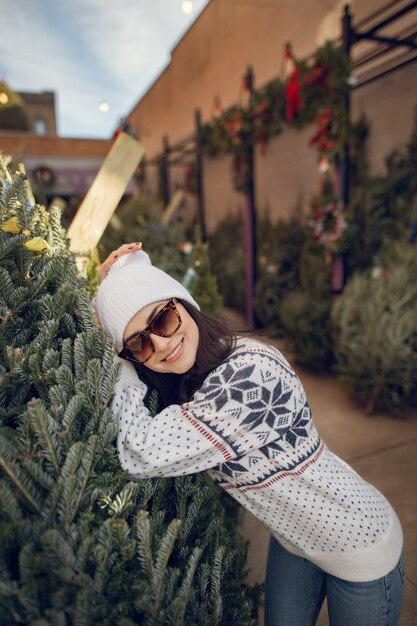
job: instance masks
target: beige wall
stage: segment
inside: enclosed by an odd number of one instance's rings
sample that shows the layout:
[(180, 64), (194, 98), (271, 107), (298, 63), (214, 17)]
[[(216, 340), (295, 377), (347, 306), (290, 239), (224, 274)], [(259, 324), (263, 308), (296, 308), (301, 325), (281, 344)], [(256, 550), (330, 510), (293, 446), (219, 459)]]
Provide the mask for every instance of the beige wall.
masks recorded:
[(283, 44), (291, 38), (297, 56), (304, 57), (314, 50), (316, 43), (316, 28), (305, 30), (305, 24), (320, 21), (328, 12), (319, 0), (306, 0), (302, 3), (297, 3), (292, 0), (268, 0), (260, 10), (255, 1), (247, 4), (228, 0), (211, 0), (195, 23), (173, 51), (171, 63), (130, 114), (128, 119), (138, 127), (142, 141), (146, 144), (149, 158), (161, 151), (163, 134), (167, 132), (172, 142), (189, 135), (194, 129), (194, 111), (201, 108), (203, 120), (208, 120), (211, 116), (214, 97), (220, 96), (222, 105), (226, 108), (238, 100), (243, 76), (249, 64), (253, 66), (255, 74), (255, 83), (260, 86), (280, 73)]
[[(345, 2), (337, 0), (305, 0), (301, 3), (293, 0), (269, 0), (265, 2), (253, 0), (212, 0), (173, 51), (171, 63), (129, 115), (129, 120), (138, 128), (141, 140), (146, 144), (148, 159), (162, 151), (162, 135), (167, 134), (171, 144), (194, 133), (194, 111), (201, 108), (203, 121), (211, 120), (214, 97), (219, 96), (224, 108), (239, 101), (242, 79), (248, 64), (254, 68), (256, 88), (280, 74), (283, 45), (291, 40), (296, 57), (306, 58), (327, 39), (337, 38), (340, 33), (340, 22)], [(265, 153), (258, 146), (256, 152), (256, 196), (258, 213), (268, 210), (272, 218), (291, 216), (295, 211), (308, 209), (312, 195), (317, 191), (319, 184), (316, 152), (307, 145), (315, 128), (306, 128), (301, 133), (289, 128), (270, 142)], [(371, 122), (372, 130), (370, 157), (374, 171), (382, 171), (385, 154), (407, 142), (411, 134), (417, 97), (416, 64), (352, 93), (352, 120), (364, 112)], [(219, 219), (227, 213), (241, 211), (244, 205), (244, 196), (233, 191), (230, 177), (231, 157), (225, 156), (214, 160), (206, 158), (204, 179), (208, 230), (212, 230)], [(386, 4), (386, 0), (357, 0), (351, 3), (355, 24)], [(180, 184), (184, 174), (177, 168), (172, 174), (173, 186)], [(366, 43), (354, 47), (354, 55), (363, 53)], [(187, 210), (193, 210), (195, 203), (190, 197)]]
[(357, 119), (361, 114), (365, 114), (370, 123), (371, 131), (369, 145), (369, 153), (373, 171), (381, 174), (384, 170), (384, 162), (386, 155), (395, 149), (401, 148), (408, 143), (417, 121), (417, 62), (368, 85), (353, 91), (352, 106), (352, 118)]

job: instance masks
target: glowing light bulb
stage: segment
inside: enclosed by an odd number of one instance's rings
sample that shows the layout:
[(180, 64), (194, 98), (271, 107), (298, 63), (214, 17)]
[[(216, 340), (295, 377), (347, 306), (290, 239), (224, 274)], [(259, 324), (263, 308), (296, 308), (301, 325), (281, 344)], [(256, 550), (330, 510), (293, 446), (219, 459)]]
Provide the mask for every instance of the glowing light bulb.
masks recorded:
[(183, 12), (187, 14), (191, 13), (193, 9), (192, 0), (183, 0), (182, 4), (182, 8)]
[(7, 94), (3, 92), (1, 92), (0, 95), (0, 104), (7, 104), (9, 102), (9, 98)]
[(319, 162), (318, 169), (320, 173), (326, 173), (329, 169), (330, 165), (328, 157), (325, 155), (321, 155), (319, 159)]
[(105, 101), (104, 101), (99, 104), (99, 110), (104, 113), (109, 111), (110, 107), (108, 103)]

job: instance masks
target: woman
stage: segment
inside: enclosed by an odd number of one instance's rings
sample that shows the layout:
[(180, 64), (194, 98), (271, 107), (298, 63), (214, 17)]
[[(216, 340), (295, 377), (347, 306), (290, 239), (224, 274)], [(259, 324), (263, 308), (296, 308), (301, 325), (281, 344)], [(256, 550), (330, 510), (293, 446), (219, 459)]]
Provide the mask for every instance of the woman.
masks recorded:
[[(384, 496), (329, 450), (317, 433), (301, 382), (281, 353), (273, 347), (250, 338), (237, 338), (220, 322), (201, 313), (197, 304), (181, 284), (154, 266), (137, 243), (121, 248), (103, 264), (102, 280), (96, 299), (98, 317), (105, 331), (114, 341), (123, 365), (113, 404), (114, 414), (119, 426), (118, 451), (122, 468), (131, 475), (140, 478), (183, 475), (207, 470), (210, 476), (266, 526), (271, 534), (266, 580), (265, 616), (267, 626), (306, 626), (315, 624), (323, 601), (327, 597), (331, 626), (395, 626), (398, 622), (403, 598), (404, 568), (402, 553), (402, 531), (397, 516)], [(156, 387), (162, 402), (162, 410), (152, 418), (144, 403), (148, 387)]]

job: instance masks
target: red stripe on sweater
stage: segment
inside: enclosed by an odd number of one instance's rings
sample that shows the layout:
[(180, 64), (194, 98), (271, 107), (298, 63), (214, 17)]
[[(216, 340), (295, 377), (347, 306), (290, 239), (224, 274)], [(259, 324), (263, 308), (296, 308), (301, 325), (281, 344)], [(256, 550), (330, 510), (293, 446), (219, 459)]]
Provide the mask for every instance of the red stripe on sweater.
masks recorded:
[(263, 484), (259, 485), (249, 486), (242, 488), (235, 487), (235, 486), (230, 484), (221, 486), (226, 490), (235, 489), (239, 489), (239, 491), (244, 492), (252, 490), (257, 490), (267, 488), (278, 481), (289, 476), (297, 476), (303, 474), (308, 468), (310, 466), (317, 462), (323, 451), (324, 447), (324, 443), (322, 441), (314, 457), (311, 458), (298, 469), (294, 471), (287, 471), (281, 472), (276, 476), (267, 482)]
[(209, 432), (194, 418), (190, 415), (181, 407), (181, 412), (193, 426), (198, 431), (207, 439), (214, 444), (215, 447), (218, 448), (225, 458), (226, 460), (230, 460), (234, 457), (227, 451), (226, 447)]
[(281, 355), (279, 351), (275, 352), (270, 351), (267, 347), (263, 348), (251, 347), (250, 352), (256, 353), (274, 358), (287, 370), (295, 374), (294, 370), (285, 358)]

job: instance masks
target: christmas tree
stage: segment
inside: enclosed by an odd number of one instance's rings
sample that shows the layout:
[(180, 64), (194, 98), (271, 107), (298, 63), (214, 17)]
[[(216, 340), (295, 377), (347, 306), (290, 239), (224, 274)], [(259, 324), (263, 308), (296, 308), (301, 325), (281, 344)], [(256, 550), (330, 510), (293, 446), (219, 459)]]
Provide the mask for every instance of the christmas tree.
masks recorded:
[[(176, 624), (203, 625), (225, 624), (254, 625), (252, 598), (242, 583), (244, 548), (216, 487), (203, 475), (132, 482), (120, 469), (115, 446), (116, 428), (109, 404), (119, 371), (113, 360), (113, 346), (93, 320), (90, 298), (70, 253), (57, 209), (47, 210), (30, 202), (24, 174), (11, 175), (0, 163), (0, 544), (0, 623), (6, 625), (57, 626), (106, 625), (119, 626)], [(150, 408), (157, 411), (157, 397), (150, 393)]]
[(215, 230), (209, 238), (211, 265), (218, 282), (220, 292), (226, 306), (242, 311), (245, 311), (245, 271), (244, 248), (244, 227), (242, 219), (239, 215), (228, 215), (220, 222)]
[(203, 312), (213, 315), (219, 314), (222, 307), (223, 301), (218, 289), (216, 276), (212, 273), (209, 251), (209, 244), (202, 241), (200, 226), (196, 226), (194, 232), (194, 243), (191, 256), (191, 265), (189, 269), (193, 274), (191, 292), (194, 298), (199, 304)]
[(358, 272), (353, 276), (343, 294), (334, 305), (332, 315), (334, 330), (334, 343), (337, 356), (337, 366), (339, 377), (350, 385), (356, 397), (366, 402), (366, 411), (371, 414), (375, 409), (396, 412), (417, 405), (417, 284), (415, 278), (417, 269), (416, 245), (401, 241), (387, 245), (376, 259), (376, 264), (371, 271)]
[(183, 224), (175, 221), (166, 226), (161, 221), (161, 211), (157, 204), (150, 199), (144, 192), (139, 195), (135, 194), (119, 206), (100, 240), (98, 247), (100, 258), (105, 259), (111, 252), (126, 242), (142, 242), (154, 265), (169, 273), (173, 277), (180, 281), (186, 270), (187, 263), (185, 258), (178, 248), (177, 242), (187, 240), (186, 230)]

